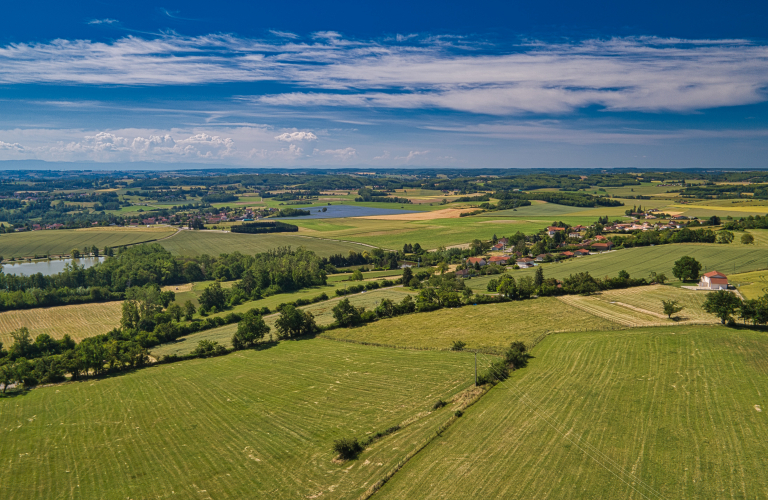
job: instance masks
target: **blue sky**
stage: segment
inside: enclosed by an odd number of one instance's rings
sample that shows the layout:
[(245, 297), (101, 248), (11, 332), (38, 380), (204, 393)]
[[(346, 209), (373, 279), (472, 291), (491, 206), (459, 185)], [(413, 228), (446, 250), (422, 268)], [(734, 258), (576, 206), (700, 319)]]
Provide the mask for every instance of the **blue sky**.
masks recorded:
[(102, 167), (134, 161), (155, 162), (166, 167), (188, 163), (260, 167), (348, 167), (352, 166), (507, 167), (765, 168), (768, 149), (768, 2), (728, 2), (727, 7), (704, 2), (375, 2), (152, 2), (28, 2), (5, 5), (0, 25), (0, 160), (34, 159), (69, 162), (95, 162)]

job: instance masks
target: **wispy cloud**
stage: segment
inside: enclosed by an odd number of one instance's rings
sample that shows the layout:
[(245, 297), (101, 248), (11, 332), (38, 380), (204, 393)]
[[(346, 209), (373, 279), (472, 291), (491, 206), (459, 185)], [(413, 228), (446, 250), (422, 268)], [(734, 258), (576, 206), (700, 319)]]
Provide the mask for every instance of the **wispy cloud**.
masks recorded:
[(107, 18), (105, 19), (93, 19), (88, 21), (87, 24), (92, 25), (100, 25), (105, 24), (107, 25), (116, 24), (120, 22), (114, 19)]
[(765, 90), (768, 85), (768, 46), (744, 40), (686, 40), (647, 38), (623, 38), (562, 44), (539, 42), (475, 51), (471, 40), (462, 39), (463, 46), (446, 46), (441, 37), (414, 38), (398, 42), (349, 40), (334, 32), (313, 33), (314, 43), (299, 43), (289, 36), (286, 40), (262, 40), (223, 35), (188, 37), (171, 34), (149, 39), (130, 36), (108, 44), (83, 40), (56, 40), (49, 43), (11, 44), (0, 47), (0, 84), (57, 83), (88, 85), (168, 85), (255, 81), (274, 81), (307, 90), (251, 97), (254, 103), (274, 106), (361, 107), (408, 109), (441, 109), (496, 115), (528, 113), (562, 114), (593, 105), (609, 111), (690, 112), (715, 107), (741, 105), (768, 101)]
[(427, 150), (425, 151), (410, 151), (408, 155), (406, 156), (396, 156), (394, 160), (398, 160), (403, 161), (407, 163), (415, 159), (419, 156), (425, 155), (426, 154), (430, 152)]

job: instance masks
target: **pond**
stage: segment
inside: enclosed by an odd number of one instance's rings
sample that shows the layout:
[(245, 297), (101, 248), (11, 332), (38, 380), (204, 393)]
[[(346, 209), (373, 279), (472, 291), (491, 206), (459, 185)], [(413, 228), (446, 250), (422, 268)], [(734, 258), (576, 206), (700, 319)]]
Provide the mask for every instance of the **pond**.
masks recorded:
[[(57, 274), (63, 271), (65, 266), (74, 259), (62, 259), (56, 260), (33, 262), (22, 262), (6, 263), (2, 265), (1, 269), (6, 274), (11, 274), (19, 276), (24, 275), (29, 276), (40, 273), (46, 276)], [(100, 262), (104, 261), (106, 257), (87, 257), (85, 258), (76, 259), (78, 266), (89, 268)]]
[[(330, 205), (325, 207), (316, 207), (300, 208), (303, 210), (309, 210), (312, 215), (295, 217), (280, 217), (275, 219), (287, 220), (294, 219), (314, 219), (337, 218), (388, 215), (404, 214), (418, 212), (413, 210), (377, 208), (362, 206), (340, 205)], [(321, 210), (324, 208), (328, 209), (325, 213)], [(399, 204), (392, 204), (399, 207)]]

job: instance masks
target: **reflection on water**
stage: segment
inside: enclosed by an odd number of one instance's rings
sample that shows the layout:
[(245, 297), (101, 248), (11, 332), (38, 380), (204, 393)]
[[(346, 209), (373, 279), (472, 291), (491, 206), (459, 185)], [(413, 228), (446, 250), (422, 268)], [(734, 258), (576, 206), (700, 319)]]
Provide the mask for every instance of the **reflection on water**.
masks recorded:
[[(62, 259), (60, 260), (55, 260), (35, 262), (7, 263), (3, 264), (1, 269), (5, 274), (22, 275), (28, 276), (39, 273), (47, 276), (60, 273), (68, 263), (72, 262), (73, 259)], [(106, 257), (87, 257), (85, 258), (76, 259), (78, 266), (89, 268), (100, 262), (104, 261)]]

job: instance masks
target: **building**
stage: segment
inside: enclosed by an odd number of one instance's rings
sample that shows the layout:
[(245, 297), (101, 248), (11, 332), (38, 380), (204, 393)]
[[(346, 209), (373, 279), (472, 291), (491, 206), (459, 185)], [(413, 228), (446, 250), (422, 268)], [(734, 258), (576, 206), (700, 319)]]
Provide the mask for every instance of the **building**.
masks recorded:
[(606, 251), (610, 250), (613, 246), (612, 242), (606, 240), (605, 242), (597, 243), (592, 244), (591, 247), (594, 251)]
[(560, 231), (564, 231), (566, 229), (563, 227), (550, 226), (547, 228), (547, 232), (550, 237), (555, 235), (556, 233)]
[(489, 262), (491, 264), (506, 265), (510, 259), (510, 257), (508, 256), (494, 256), (490, 257)]
[(473, 266), (477, 265), (481, 267), (482, 267), (488, 264), (487, 263), (485, 259), (481, 257), (471, 257), (467, 259), (467, 263)]
[(577, 256), (582, 256), (589, 255), (590, 252), (588, 250), (584, 249), (579, 249), (574, 252), (574, 254)]
[(711, 271), (703, 275), (698, 287), (713, 290), (728, 290), (728, 281), (727, 276), (717, 271)]
[(533, 259), (529, 258), (521, 258), (516, 261), (516, 264), (521, 268), (527, 268), (534, 267), (535, 263)]

